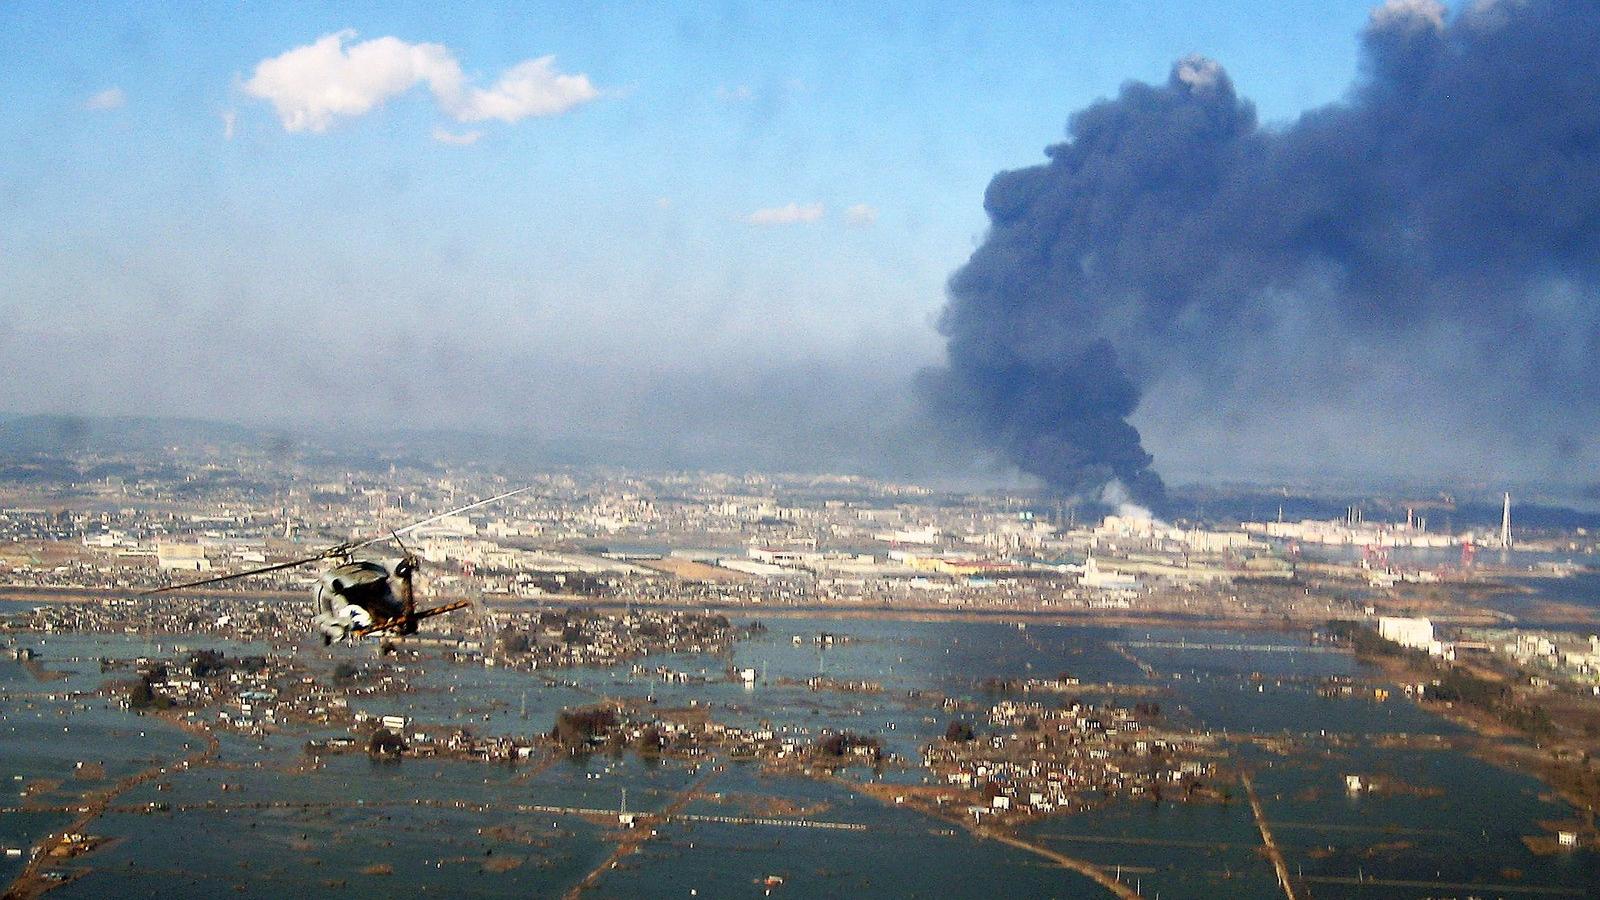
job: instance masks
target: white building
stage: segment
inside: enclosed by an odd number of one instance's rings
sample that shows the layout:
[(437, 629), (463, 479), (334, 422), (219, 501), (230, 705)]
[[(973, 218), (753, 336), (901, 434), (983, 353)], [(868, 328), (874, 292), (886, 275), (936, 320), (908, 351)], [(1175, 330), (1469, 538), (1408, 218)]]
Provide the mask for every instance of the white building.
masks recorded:
[(1140, 584), (1134, 577), (1114, 571), (1100, 569), (1092, 556), (1085, 561), (1083, 573), (1080, 577), (1079, 584), (1084, 587), (1102, 590), (1137, 590)]
[(198, 544), (163, 544), (157, 546), (157, 567), (163, 570), (203, 572), (210, 571), (211, 567), (203, 547)]
[(1445, 649), (1440, 641), (1435, 639), (1433, 626), (1429, 618), (1395, 617), (1379, 617), (1379, 636), (1408, 648), (1422, 650), (1436, 656), (1444, 655)]

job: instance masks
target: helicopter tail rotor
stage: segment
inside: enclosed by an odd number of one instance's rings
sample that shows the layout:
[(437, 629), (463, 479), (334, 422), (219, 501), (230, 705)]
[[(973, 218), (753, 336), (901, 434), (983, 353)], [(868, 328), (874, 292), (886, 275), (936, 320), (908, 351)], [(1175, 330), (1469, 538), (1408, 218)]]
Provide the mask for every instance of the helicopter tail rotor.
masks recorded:
[(420, 559), (404, 542), (397, 531), (392, 531), (391, 536), (402, 551), (402, 557), (394, 568), (394, 574), (400, 582), (400, 597), (403, 608), (402, 618), (408, 624), (414, 624), (416, 618), (415, 597), (413, 578), (420, 569)]

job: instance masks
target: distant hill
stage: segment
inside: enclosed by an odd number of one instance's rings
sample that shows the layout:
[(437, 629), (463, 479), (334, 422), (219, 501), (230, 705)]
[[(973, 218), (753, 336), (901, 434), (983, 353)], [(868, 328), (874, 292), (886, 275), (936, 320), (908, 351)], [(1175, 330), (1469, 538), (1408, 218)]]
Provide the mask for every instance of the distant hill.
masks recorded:
[[(77, 454), (164, 454), (169, 450), (269, 455), (350, 470), (383, 470), (392, 464), (428, 471), (469, 463), (513, 473), (568, 466), (616, 466), (624, 469), (794, 472), (817, 471), (819, 465), (836, 474), (864, 474), (929, 483), (919, 476), (937, 475), (936, 465), (914, 473), (884, 472), (870, 460), (847, 456), (821, 461), (786, 455), (781, 448), (678, 446), (668, 433), (656, 444), (591, 436), (548, 438), (439, 429), (403, 428), (298, 431), (182, 417), (30, 415), (0, 412), (0, 482), (63, 483), (129, 473), (125, 464), (115, 459), (87, 465)], [(1286, 520), (1338, 518), (1349, 505), (1360, 506), (1371, 520), (1404, 521), (1408, 499), (1428, 495), (1429, 491), (1373, 483), (1373, 487), (1273, 489), (1241, 484), (1186, 484), (1172, 488), (1168, 516), (1217, 522), (1276, 518), (1280, 507)], [(1600, 513), (1594, 512), (1600, 489), (1591, 497), (1540, 496), (1513, 486), (1515, 528), (1600, 528)], [(1435, 502), (1417, 505), (1433, 528), (1447, 530), (1497, 526), (1501, 513), (1496, 491), (1463, 491), (1459, 502), (1440, 508)], [(1029, 489), (1012, 485), (1007, 491), (1027, 493)], [(983, 489), (971, 484), (957, 489)], [(1078, 513), (1093, 514), (1086, 505)]]
[(196, 448), (241, 448), (268, 449), (292, 446), (298, 439), (286, 432), (197, 419), (145, 417), (88, 417), (48, 414), (31, 415), (0, 415), (0, 456), (15, 458), (71, 452), (149, 452), (171, 447)]

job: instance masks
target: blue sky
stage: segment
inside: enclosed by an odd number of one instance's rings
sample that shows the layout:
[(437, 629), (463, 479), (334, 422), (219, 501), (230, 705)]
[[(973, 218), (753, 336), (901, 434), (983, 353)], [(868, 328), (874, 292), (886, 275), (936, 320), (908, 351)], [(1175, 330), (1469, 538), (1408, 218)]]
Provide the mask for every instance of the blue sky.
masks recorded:
[[(274, 422), (333, 421), (354, 400), (367, 421), (406, 413), (426, 424), (637, 436), (720, 405), (772, 397), (794, 408), (871, 408), (905, 395), (915, 370), (940, 358), (935, 324), (947, 279), (984, 231), (983, 188), (996, 171), (1037, 163), (1071, 113), (1132, 79), (1162, 82), (1175, 58), (1197, 52), (1218, 59), (1268, 122), (1338, 99), (1356, 75), (1357, 39), (1369, 2), (971, 4), (418, 4), (7, 4), (0, 8), (0, 206), (0, 315), (14, 324), (0, 348), (33, 375), (0, 386), (0, 408), (18, 411), (184, 414)], [(249, 89), (261, 63), (348, 28), (345, 48), (379, 37), (444, 46), (471, 88), (489, 89), (514, 65), (552, 55), (556, 72), (585, 76), (597, 95), (559, 114), (470, 121), (420, 83), (319, 131), (288, 131), (272, 104)], [(438, 140), (439, 133), (474, 138), (466, 146)]]

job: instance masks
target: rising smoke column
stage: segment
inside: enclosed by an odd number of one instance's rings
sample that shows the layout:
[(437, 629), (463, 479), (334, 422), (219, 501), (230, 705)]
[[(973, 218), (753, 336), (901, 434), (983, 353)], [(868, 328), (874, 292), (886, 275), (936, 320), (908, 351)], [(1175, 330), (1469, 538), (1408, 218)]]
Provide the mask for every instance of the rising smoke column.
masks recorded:
[[(1505, 385), (1506, 416), (1567, 416), (1600, 408), (1600, 303), (1600, 5), (1586, 0), (1503, 0), (1475, 3), (1453, 17), (1435, 0), (1394, 0), (1375, 10), (1363, 37), (1362, 76), (1343, 101), (1308, 112), (1284, 128), (1264, 128), (1218, 63), (1195, 56), (1178, 61), (1164, 85), (1136, 83), (1070, 117), (1067, 142), (1047, 148), (1047, 163), (996, 175), (984, 198), (992, 228), (968, 262), (952, 276), (940, 330), (948, 337), (947, 365), (924, 379), (935, 411), (1063, 493), (1089, 495), (1116, 479), (1140, 502), (1160, 503), (1162, 486), (1129, 418), (1146, 387), (1164, 377), (1188, 377), (1225, 393), (1238, 381), (1240, 359), (1323, 359), (1331, 346), (1446, 347), (1428, 358), (1458, 360), (1462, 371), (1418, 371), (1418, 378)], [(1280, 347), (1285, 322), (1308, 320), (1318, 327)]]

